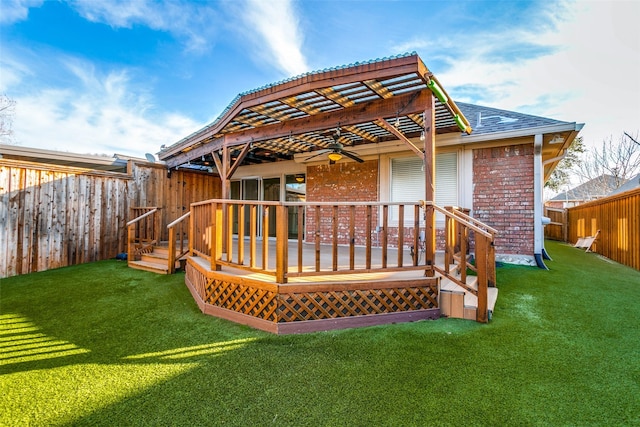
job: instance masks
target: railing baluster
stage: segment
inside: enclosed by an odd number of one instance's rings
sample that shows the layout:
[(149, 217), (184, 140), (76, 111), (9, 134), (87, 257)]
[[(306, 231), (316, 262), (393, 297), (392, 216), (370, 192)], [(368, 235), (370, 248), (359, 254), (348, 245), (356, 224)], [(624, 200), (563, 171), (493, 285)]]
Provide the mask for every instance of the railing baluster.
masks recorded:
[(403, 264), (404, 244), (404, 205), (402, 204), (398, 206), (398, 226), (397, 249), (397, 266), (402, 268)]
[(467, 272), (467, 261), (468, 229), (467, 227), (459, 224), (458, 225), (460, 228), (461, 233), (460, 246), (460, 271), (461, 281), (466, 284)]
[(262, 225), (263, 229), (262, 236), (262, 269), (267, 271), (268, 267), (268, 254), (269, 232), (269, 222), (270, 206), (263, 206), (263, 218)]
[(225, 204), (225, 216), (224, 216), (226, 223), (226, 257), (228, 262), (231, 262), (233, 259), (233, 219), (234, 205), (230, 204)]
[(256, 249), (257, 227), (257, 205), (253, 204), (250, 207), (250, 260), (249, 260), (251, 269), (256, 267)]
[(381, 258), (382, 268), (387, 268), (388, 243), (388, 205), (383, 205), (382, 210), (382, 216), (383, 214), (382, 223), (382, 249)]
[(332, 240), (332, 267), (333, 271), (338, 271), (338, 206), (333, 205), (332, 208), (332, 235), (333, 233)]
[(304, 226), (304, 221), (303, 223), (304, 215), (304, 206), (298, 206), (297, 208), (298, 216), (297, 214), (298, 244), (298, 272), (302, 272), (303, 262), (303, 248)]
[(413, 244), (414, 250), (414, 254), (413, 265), (417, 267), (419, 260), (419, 253), (421, 250), (419, 242), (420, 230), (420, 207), (416, 205), (414, 208), (414, 225), (413, 230), (414, 240)]
[(367, 204), (366, 209), (366, 231), (365, 229), (366, 237), (366, 270), (371, 269), (371, 259), (372, 241), (371, 237), (372, 229), (372, 223), (371, 225), (372, 217), (372, 206)]
[(245, 253), (244, 255), (245, 247), (245, 214), (246, 204), (237, 204), (238, 228), (238, 265), (244, 265)]
[(356, 206), (352, 205), (349, 208), (350, 212), (349, 227), (349, 266), (350, 270), (354, 270), (355, 266), (355, 220)]
[(315, 208), (315, 236), (314, 240), (315, 244), (315, 271), (318, 272), (320, 271), (320, 236), (321, 232), (320, 223), (321, 218), (320, 211), (320, 206), (316, 205)]

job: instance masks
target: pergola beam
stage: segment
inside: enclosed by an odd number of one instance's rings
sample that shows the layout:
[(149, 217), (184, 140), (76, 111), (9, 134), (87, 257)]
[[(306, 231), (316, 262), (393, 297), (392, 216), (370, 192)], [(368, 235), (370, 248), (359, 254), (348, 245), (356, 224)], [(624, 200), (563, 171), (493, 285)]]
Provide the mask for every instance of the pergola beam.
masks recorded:
[(388, 99), (382, 99), (347, 108), (295, 119), (278, 123), (260, 128), (256, 128), (225, 135), (225, 144), (229, 147), (240, 145), (249, 141), (261, 141), (305, 133), (321, 131), (341, 126), (355, 125), (374, 121), (380, 118), (396, 116), (400, 111), (404, 115), (423, 111), (431, 95), (430, 91), (424, 90), (418, 92), (404, 94)]
[(415, 153), (421, 158), (424, 159), (424, 153), (417, 147), (401, 132), (395, 127), (390, 125), (387, 121), (382, 118), (379, 118), (374, 122), (379, 126), (390, 132), (403, 142)]

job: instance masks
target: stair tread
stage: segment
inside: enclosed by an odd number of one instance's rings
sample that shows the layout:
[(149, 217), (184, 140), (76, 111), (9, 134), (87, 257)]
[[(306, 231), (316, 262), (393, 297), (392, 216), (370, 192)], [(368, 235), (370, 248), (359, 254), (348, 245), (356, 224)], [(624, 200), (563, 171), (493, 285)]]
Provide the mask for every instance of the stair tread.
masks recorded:
[(143, 269), (149, 269), (166, 272), (168, 271), (168, 267), (164, 264), (149, 261), (139, 260), (132, 260), (134, 261), (129, 261), (129, 266), (139, 267), (143, 267)]
[[(464, 306), (468, 308), (477, 308), (477, 296), (468, 291), (446, 277), (441, 278), (440, 290), (448, 292), (464, 294)], [(498, 288), (494, 287), (489, 287), (487, 291), (487, 302), (488, 310), (493, 311), (497, 300), (498, 292)], [(472, 288), (477, 289), (477, 276), (467, 276), (467, 284), (471, 286)]]

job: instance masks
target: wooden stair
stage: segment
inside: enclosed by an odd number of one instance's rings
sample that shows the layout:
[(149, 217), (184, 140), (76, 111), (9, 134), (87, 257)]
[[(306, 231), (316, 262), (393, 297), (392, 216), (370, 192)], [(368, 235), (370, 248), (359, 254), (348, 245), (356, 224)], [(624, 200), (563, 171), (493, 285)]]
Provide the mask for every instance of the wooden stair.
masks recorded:
[[(128, 263), (129, 267), (136, 269), (147, 271), (159, 274), (170, 274), (168, 263), (168, 259), (169, 251), (167, 242), (160, 242), (160, 245), (154, 245), (151, 252), (141, 254), (139, 260), (129, 260)], [(175, 269), (183, 269), (187, 259), (185, 257), (176, 260)], [(180, 254), (176, 251), (176, 257)]]
[[(478, 303), (477, 296), (457, 284), (453, 281), (445, 277), (441, 277), (439, 292), (439, 306), (441, 311), (441, 315), (446, 317), (476, 320), (476, 316)], [(498, 288), (494, 287), (489, 287), (487, 291), (487, 303), (489, 319), (491, 319), (498, 295)], [(466, 284), (473, 289), (477, 290), (477, 276), (467, 276), (466, 280)]]

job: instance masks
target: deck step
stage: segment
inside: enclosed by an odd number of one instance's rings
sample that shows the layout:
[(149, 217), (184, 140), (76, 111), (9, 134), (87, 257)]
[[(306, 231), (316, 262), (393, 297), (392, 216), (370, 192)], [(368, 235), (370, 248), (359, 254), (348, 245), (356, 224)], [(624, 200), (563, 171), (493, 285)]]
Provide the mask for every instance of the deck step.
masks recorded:
[[(441, 280), (439, 294), (439, 303), (442, 316), (457, 318), (461, 318), (471, 320), (475, 320), (477, 311), (477, 296), (468, 291), (448, 278), (442, 277)], [(487, 305), (490, 318), (494, 310), (498, 294), (498, 289), (494, 287), (489, 287), (487, 291)], [(474, 289), (477, 289), (477, 276), (467, 276), (467, 285)]]
[(129, 267), (136, 269), (147, 271), (160, 274), (169, 274), (169, 270), (167, 266), (166, 262), (161, 264), (156, 262), (142, 260), (134, 261), (136, 260), (128, 262)]

